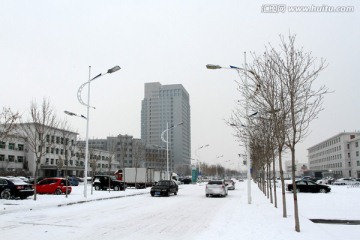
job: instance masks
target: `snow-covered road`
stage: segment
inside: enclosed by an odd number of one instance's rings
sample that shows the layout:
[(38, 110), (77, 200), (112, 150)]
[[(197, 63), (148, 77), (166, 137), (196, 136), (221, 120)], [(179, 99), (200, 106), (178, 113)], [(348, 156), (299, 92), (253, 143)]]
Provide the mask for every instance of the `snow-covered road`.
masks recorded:
[(42, 239), (65, 239), (143, 239), (184, 239), (191, 239), (208, 227), (212, 221), (217, 215), (221, 215), (223, 210), (223, 206), (235, 204), (243, 193), (244, 189), (239, 189), (230, 192), (229, 196), (225, 198), (205, 198), (204, 185), (181, 185), (177, 196), (172, 195), (169, 197), (152, 197), (148, 194), (136, 196), (130, 196), (116, 199), (79, 204), (54, 208), (48, 208), (2, 215), (1, 231), (3, 236), (4, 232), (8, 236), (15, 236), (19, 239), (29, 238)]
[[(340, 238), (347, 239), (360, 235), (359, 226), (314, 224), (308, 219), (314, 216), (318, 217), (355, 219), (359, 214), (360, 207), (356, 203), (360, 195), (360, 188), (354, 189), (334, 186), (332, 192), (328, 194), (299, 194), (301, 222), (301, 233), (295, 233), (291, 199), (292, 194), (287, 192), (288, 210), (288, 218), (282, 218), (281, 207), (275, 208), (253, 182), (252, 187), (252, 204), (247, 204), (247, 193), (246, 182), (237, 182), (235, 191), (229, 191), (229, 195), (224, 198), (205, 198), (205, 185), (181, 185), (177, 196), (163, 197), (151, 197), (148, 189), (141, 190), (129, 189), (124, 192), (95, 191), (93, 195), (88, 195), (88, 200), (117, 196), (119, 198), (76, 204), (66, 205), (79, 201), (83, 201), (82, 186), (76, 187), (69, 197), (52, 195), (40, 195), (36, 202), (31, 199), (21, 200), (0, 200), (1, 205), (0, 218), (0, 239), (12, 240), (23, 239), (49, 240), (116, 239), (147, 240), (170, 239), (194, 240), (217, 239), (249, 239), (264, 240), (268, 239), (285, 240), (295, 240), (324, 238), (331, 240)], [(347, 199), (348, 204), (343, 204), (342, 199)]]

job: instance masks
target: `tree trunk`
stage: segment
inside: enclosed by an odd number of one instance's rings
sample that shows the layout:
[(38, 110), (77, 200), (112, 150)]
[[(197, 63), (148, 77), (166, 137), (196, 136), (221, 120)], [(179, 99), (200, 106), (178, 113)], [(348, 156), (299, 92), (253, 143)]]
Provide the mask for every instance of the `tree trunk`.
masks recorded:
[(274, 205), (276, 209), (277, 207), (277, 201), (276, 186), (276, 178), (275, 163), (275, 157), (273, 153), (273, 176), (274, 192)]
[(300, 227), (299, 216), (298, 209), (297, 194), (295, 180), (295, 148), (291, 148), (292, 162), (292, 178), (293, 190), (294, 208), (295, 227), (295, 230), (298, 232), (300, 232)]
[(268, 161), (268, 186), (270, 187), (268, 187), (270, 195), (270, 203), (273, 203), (272, 187), (271, 179), (270, 168), (270, 161)]
[(36, 159), (35, 168), (34, 184), (34, 201), (38, 200), (37, 199), (37, 192), (36, 188), (37, 184), (38, 172), (38, 167), (40, 160), (41, 159)]
[(282, 194), (283, 216), (285, 218), (287, 217), (286, 200), (285, 191), (285, 187), (283, 171), (282, 164), (282, 148), (280, 148), (278, 149), (279, 153), (279, 162), (280, 176), (281, 182)]

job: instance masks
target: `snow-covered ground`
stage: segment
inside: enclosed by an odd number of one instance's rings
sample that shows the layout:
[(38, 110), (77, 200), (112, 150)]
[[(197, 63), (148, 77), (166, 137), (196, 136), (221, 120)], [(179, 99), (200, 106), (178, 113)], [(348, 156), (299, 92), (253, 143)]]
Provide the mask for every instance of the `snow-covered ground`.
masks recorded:
[(256, 185), (252, 183), (252, 204), (247, 204), (247, 193), (246, 182), (236, 182), (236, 190), (230, 191), (226, 198), (205, 198), (205, 184), (187, 185), (181, 185), (177, 196), (163, 197), (151, 197), (148, 189), (139, 190), (129, 189), (123, 192), (94, 191), (92, 195), (89, 187), (87, 200), (83, 196), (83, 186), (73, 187), (73, 191), (68, 197), (51, 195), (38, 195), (38, 200), (34, 202), (31, 198), (24, 200), (6, 200), (0, 199), (0, 239), (68, 239), (144, 239), (148, 240), (165, 239), (251, 239), (261, 240), (270, 239), (282, 240), (325, 239), (329, 240), (342, 239), (354, 239), (360, 236), (360, 229), (359, 225), (316, 224), (310, 221), (311, 218), (360, 220), (360, 188), (349, 188), (345, 186), (332, 186), (332, 192), (327, 194), (298, 193), (301, 233), (296, 233), (294, 229), (292, 194), (286, 192), (288, 217), (283, 219), (281, 207), (280, 188), (278, 188), (278, 208), (274, 208), (267, 197), (258, 189)]

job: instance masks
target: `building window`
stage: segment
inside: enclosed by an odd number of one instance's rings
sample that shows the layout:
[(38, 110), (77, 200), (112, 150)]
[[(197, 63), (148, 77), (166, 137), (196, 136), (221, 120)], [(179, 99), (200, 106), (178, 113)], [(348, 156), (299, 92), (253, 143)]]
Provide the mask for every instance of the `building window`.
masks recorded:
[(46, 135), (46, 142), (49, 143), (50, 141), (50, 135)]
[(54, 159), (50, 159), (51, 166), (52, 165), (54, 164)]
[(55, 136), (51, 136), (51, 143), (54, 143), (55, 141)]
[(60, 149), (56, 148), (56, 154), (59, 154), (59, 150)]
[(355, 147), (359, 147), (359, 146), (358, 142), (355, 142)]
[(13, 155), (9, 155), (8, 157), (8, 161), (11, 162), (15, 162), (15, 156)]
[(359, 155), (359, 151), (356, 151), (356, 155), (358, 158)]
[(5, 155), (1, 154), (0, 155), (0, 161), (5, 161)]
[(23, 151), (24, 149), (24, 145), (22, 144), (18, 144), (18, 149), (19, 151)]
[(23, 158), (25, 157), (22, 156), (18, 156), (17, 159), (18, 162), (23, 162)]
[(55, 150), (54, 148), (51, 148), (51, 153), (53, 154)]
[(6, 143), (4, 142), (0, 142), (0, 147), (1, 149), (5, 149)]
[(9, 149), (11, 150), (15, 150), (15, 143), (9, 143)]
[(48, 165), (49, 165), (49, 158), (46, 158), (45, 164)]
[(350, 153), (348, 153), (348, 158), (350, 158)]
[(60, 142), (60, 137), (56, 137), (56, 143), (59, 144)]

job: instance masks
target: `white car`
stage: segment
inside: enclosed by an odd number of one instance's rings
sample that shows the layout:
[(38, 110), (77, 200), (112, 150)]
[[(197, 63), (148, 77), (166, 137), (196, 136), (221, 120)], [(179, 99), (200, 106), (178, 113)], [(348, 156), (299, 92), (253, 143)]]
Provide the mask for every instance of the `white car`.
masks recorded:
[(347, 185), (360, 184), (360, 183), (354, 180), (355, 179), (347, 178), (339, 178), (341, 179), (337, 179), (333, 184), (334, 185)]
[(220, 196), (224, 197), (228, 195), (228, 190), (224, 180), (210, 180), (206, 185), (205, 192), (206, 197), (213, 196)]
[(235, 190), (235, 182), (232, 180), (225, 180), (225, 184), (226, 184), (228, 190)]

